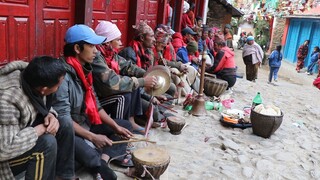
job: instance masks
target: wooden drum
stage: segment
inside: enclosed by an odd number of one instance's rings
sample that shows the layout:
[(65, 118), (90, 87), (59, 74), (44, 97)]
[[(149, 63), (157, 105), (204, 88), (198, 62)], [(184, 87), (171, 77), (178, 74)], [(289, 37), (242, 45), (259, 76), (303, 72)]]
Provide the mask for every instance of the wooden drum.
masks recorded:
[(178, 135), (181, 134), (181, 131), (185, 124), (185, 120), (181, 118), (173, 116), (171, 116), (167, 118), (167, 123), (169, 130), (170, 128), (170, 133), (174, 135)]
[[(145, 172), (145, 168), (146, 168), (155, 179), (159, 179), (160, 176), (164, 173), (168, 166), (170, 161), (170, 157), (167, 152), (167, 151), (161, 148), (157, 147), (147, 147), (135, 150), (132, 154), (132, 158), (135, 168), (135, 172), (137, 177), (145, 179), (152, 179), (152, 178), (149, 174), (149, 173)], [(142, 175), (146, 175), (143, 178)]]
[(228, 82), (224, 80), (210, 77), (205, 77), (204, 80), (204, 93), (208, 96), (214, 96), (218, 97), (223, 93), (225, 92), (228, 86)]

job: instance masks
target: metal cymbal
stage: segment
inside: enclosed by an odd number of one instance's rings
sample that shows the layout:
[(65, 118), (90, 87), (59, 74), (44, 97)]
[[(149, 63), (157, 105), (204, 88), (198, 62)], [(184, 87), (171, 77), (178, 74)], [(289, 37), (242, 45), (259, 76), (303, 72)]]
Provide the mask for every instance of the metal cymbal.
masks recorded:
[(145, 91), (149, 94), (153, 96), (156, 96), (164, 94), (169, 88), (170, 86), (170, 72), (168, 68), (164, 66), (160, 65), (156, 65), (149, 69), (148, 70), (143, 77), (154, 76), (157, 78), (157, 85), (151, 89), (146, 89), (145, 87)]

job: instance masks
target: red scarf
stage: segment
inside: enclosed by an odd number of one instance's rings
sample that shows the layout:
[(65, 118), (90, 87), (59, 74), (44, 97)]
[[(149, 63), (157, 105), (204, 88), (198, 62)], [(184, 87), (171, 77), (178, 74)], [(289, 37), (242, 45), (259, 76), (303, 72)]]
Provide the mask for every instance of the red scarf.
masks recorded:
[(117, 61), (114, 60), (114, 57), (116, 53), (117, 55), (117, 51), (112, 49), (111, 47), (107, 47), (103, 45), (98, 45), (96, 46), (97, 48), (102, 54), (103, 55), (108, 66), (110, 68), (113, 70), (119, 75), (120, 71), (119, 69), (119, 65)]
[(129, 43), (129, 46), (131, 46), (136, 54), (136, 59), (137, 57), (136, 64), (137, 66), (146, 70), (147, 69), (151, 66), (151, 64), (150, 55), (149, 55), (145, 53), (145, 49), (142, 46), (140, 42), (134, 40)]
[(70, 56), (66, 58), (66, 62), (74, 68), (84, 87), (85, 91), (85, 102), (86, 108), (85, 112), (88, 116), (91, 123), (96, 125), (101, 124), (102, 124), (97, 108), (96, 100), (92, 86), (93, 80), (92, 73), (90, 72), (87, 76), (87, 78), (86, 78), (81, 64), (80, 63), (76, 58)]

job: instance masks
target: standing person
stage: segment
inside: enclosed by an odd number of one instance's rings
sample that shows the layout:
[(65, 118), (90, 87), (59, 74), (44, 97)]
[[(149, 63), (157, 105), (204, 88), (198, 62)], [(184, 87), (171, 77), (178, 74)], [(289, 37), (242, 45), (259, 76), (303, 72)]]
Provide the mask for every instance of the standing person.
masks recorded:
[(1, 85), (0, 92), (0, 145), (1, 149), (0, 154), (0, 179), (14, 179), (15, 176), (25, 171), (25, 179), (44, 179), (49, 180), (60, 179), (74, 179), (74, 132), (72, 126), (71, 121), (58, 121), (56, 112), (51, 108), (52, 98), (51, 94), (55, 92), (63, 81), (66, 72), (62, 62), (51, 57), (45, 56), (40, 57), (35, 57), (29, 64), (22, 61), (15, 61), (8, 64), (4, 67), (0, 69), (0, 81)]
[(166, 25), (171, 28), (172, 23), (173, 11), (172, 7), (170, 5), (170, 1), (172, 0), (167, 0), (167, 3), (165, 7), (165, 19), (164, 17), (165, 21), (165, 25)]
[(249, 36), (247, 39), (247, 43), (244, 46), (242, 54), (243, 59), (246, 66), (246, 76), (247, 80), (255, 82), (255, 79), (257, 79), (258, 70), (261, 63), (263, 59), (264, 55), (262, 48), (254, 41), (254, 37), (253, 36)]
[(233, 45), (233, 34), (232, 29), (230, 24), (226, 24), (224, 29), (224, 33), (225, 39), (227, 46), (233, 50), (234, 50)]
[(85, 25), (74, 25), (68, 29), (65, 36), (64, 55), (61, 60), (65, 62), (65, 68), (67, 71), (65, 78), (54, 97), (54, 102), (53, 106), (58, 113), (60, 121), (73, 121), (73, 126), (75, 130), (75, 158), (77, 165), (83, 166), (98, 178), (100, 176), (104, 179), (117, 179), (116, 174), (108, 167), (107, 163), (110, 158), (121, 156), (123, 158), (118, 158), (117, 162), (124, 166), (133, 166), (132, 161), (129, 165), (129, 156), (126, 155), (127, 144), (112, 145), (112, 141), (122, 138), (129, 138), (133, 135), (128, 129), (133, 129), (128, 120), (114, 120), (108, 116), (97, 100), (93, 86), (92, 68), (91, 64), (98, 52), (95, 45), (103, 43), (106, 38), (101, 36), (96, 35), (92, 29)]
[(300, 72), (300, 71), (304, 66), (304, 61), (308, 53), (308, 50), (309, 40), (306, 40), (298, 49), (297, 56), (298, 59), (297, 62), (296, 70), (299, 74)]
[(183, 7), (183, 11), (181, 25), (181, 29), (183, 29), (187, 27), (192, 28), (193, 28), (194, 23), (193, 23), (188, 15), (188, 11), (190, 7), (189, 3), (185, 1), (184, 2)]
[(269, 79), (268, 83), (271, 83), (272, 79), (273, 78), (275, 82), (277, 82), (278, 76), (278, 72), (280, 68), (282, 59), (282, 55), (281, 50), (282, 46), (281, 45), (277, 45), (276, 48), (276, 50), (272, 51), (268, 59), (269, 59), (269, 66), (270, 68)]
[(314, 49), (311, 55), (311, 59), (310, 62), (311, 62), (309, 66), (308, 65), (307, 73), (308, 75), (312, 75), (313, 73), (313, 68), (318, 62), (320, 58), (319, 50), (320, 52), (320, 50), (318, 46), (314, 47)]

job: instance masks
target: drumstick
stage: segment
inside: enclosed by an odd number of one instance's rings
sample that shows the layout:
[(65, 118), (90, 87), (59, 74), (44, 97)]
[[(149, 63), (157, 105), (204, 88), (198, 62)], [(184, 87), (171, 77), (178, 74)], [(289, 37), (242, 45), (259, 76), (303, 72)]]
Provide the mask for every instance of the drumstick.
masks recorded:
[(188, 126), (188, 123), (186, 123), (181, 130), (181, 131), (185, 129), (186, 126)]
[(178, 112), (162, 104), (157, 104), (160, 106), (173, 112), (178, 113)]
[(146, 139), (140, 139), (138, 140), (127, 140), (113, 141), (112, 144), (119, 144), (133, 142), (137, 142), (144, 141), (152, 143), (157, 143), (155, 141), (151, 141)]

